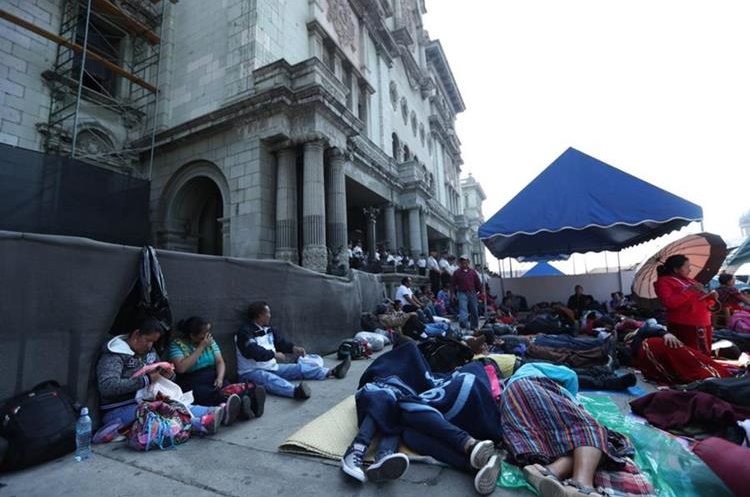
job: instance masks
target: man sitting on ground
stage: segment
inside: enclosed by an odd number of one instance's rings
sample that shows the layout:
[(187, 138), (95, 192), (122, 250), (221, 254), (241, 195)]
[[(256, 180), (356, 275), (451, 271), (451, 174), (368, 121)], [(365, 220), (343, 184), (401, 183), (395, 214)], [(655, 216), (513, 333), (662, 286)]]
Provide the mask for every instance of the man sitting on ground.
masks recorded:
[(235, 336), (238, 375), (242, 381), (250, 381), (265, 387), (266, 391), (272, 394), (301, 400), (305, 400), (310, 397), (310, 387), (301, 381), (296, 387), (287, 380), (323, 380), (331, 378), (345, 378), (352, 360), (347, 358), (333, 368), (319, 367), (306, 362), (286, 363), (288, 354), (303, 358), (306, 353), (305, 349), (283, 339), (274, 329), (269, 327), (271, 316), (270, 308), (266, 302), (259, 301), (250, 304), (247, 314), (250, 322), (242, 326)]
[(411, 289), (411, 278), (407, 276), (401, 279), (401, 284), (398, 288), (393, 299), (400, 302), (404, 312), (416, 312), (422, 307)]

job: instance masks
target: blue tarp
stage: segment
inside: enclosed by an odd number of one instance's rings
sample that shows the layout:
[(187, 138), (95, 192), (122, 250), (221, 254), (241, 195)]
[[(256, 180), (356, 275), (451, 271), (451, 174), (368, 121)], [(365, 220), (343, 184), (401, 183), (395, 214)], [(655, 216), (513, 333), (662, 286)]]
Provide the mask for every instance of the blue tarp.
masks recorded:
[(554, 276), (564, 275), (565, 274), (553, 266), (546, 262), (539, 262), (534, 266), (530, 269), (524, 273), (522, 277)]
[(650, 240), (702, 219), (701, 207), (600, 161), (573, 148), (569, 148), (500, 210), (479, 228), (479, 237), (496, 257), (539, 256), (610, 250), (615, 251)]

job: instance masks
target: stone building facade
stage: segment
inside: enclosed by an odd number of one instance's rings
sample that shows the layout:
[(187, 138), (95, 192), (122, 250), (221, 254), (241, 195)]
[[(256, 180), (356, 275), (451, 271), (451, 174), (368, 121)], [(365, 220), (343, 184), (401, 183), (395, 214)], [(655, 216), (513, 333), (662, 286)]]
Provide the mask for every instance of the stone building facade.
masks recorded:
[(461, 188), (463, 193), (464, 211), (464, 215), (468, 229), (468, 235), (470, 242), (465, 248), (466, 254), (470, 256), (472, 261), (475, 266), (480, 267), (486, 266), (485, 248), (484, 244), (480, 241), (478, 234), (478, 229), (485, 221), (482, 210), (482, 203), (487, 197), (482, 187), (470, 173), (467, 177), (461, 179)]
[[(152, 239), (162, 248), (237, 257), (284, 259), (320, 272), (349, 265), (342, 253), (351, 239), (365, 243), (370, 216), (363, 209), (376, 206), (376, 239), (392, 249), (404, 248), (416, 255), (431, 249), (479, 253), (476, 236), (484, 194), (475, 180), (461, 181), (461, 149), (454, 127), (456, 116), (466, 108), (440, 42), (429, 37), (422, 24), (424, 0), (224, 0), (209, 7), (204, 0), (182, 0), (164, 3), (158, 23), (160, 63), (142, 76), (157, 83), (159, 91), (152, 113), (96, 104), (97, 92), (83, 91), (77, 124), (78, 145), (99, 165), (150, 179)], [(0, 93), (3, 99), (0, 142), (51, 153), (66, 153), (68, 129), (44, 125), (59, 96), (46, 73), (59, 57), (55, 44), (0, 20)], [(8, 10), (51, 31), (61, 29), (70, 0), (8, 0)], [(116, 55), (126, 61), (142, 48), (126, 36), (115, 39)], [(109, 97), (122, 96), (130, 83), (114, 77)]]

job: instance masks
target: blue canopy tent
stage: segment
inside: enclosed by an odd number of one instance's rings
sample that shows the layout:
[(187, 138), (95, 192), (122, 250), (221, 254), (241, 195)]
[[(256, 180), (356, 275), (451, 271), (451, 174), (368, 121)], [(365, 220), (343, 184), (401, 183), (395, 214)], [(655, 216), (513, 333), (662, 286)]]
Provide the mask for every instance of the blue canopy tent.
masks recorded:
[(573, 148), (569, 148), (501, 209), (479, 228), (479, 237), (496, 258), (527, 256), (556, 256), (578, 252), (620, 250), (658, 237), (702, 219), (701, 207), (604, 163)]
[(724, 263), (725, 269), (729, 272), (735, 272), (741, 266), (744, 264), (750, 263), (750, 236), (743, 241), (744, 242), (731, 252)]
[(536, 264), (530, 269), (523, 274), (523, 278), (529, 277), (550, 276), (556, 276), (563, 275), (564, 273), (548, 263), (543, 261)]

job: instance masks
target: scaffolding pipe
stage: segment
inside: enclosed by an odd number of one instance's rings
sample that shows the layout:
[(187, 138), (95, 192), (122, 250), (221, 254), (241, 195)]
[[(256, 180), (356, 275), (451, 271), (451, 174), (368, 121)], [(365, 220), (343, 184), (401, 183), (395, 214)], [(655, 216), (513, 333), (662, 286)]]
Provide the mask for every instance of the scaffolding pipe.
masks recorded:
[[(162, 56), (163, 32), (159, 32), (159, 56), (157, 62), (157, 69), (155, 81), (155, 89), (156, 87), (152, 118), (153, 122), (150, 145), (148, 172), (148, 180), (151, 181), (152, 177), (154, 153), (156, 129), (157, 129), (157, 119), (159, 99), (160, 92), (159, 87), (160, 76), (162, 60)], [(163, 31), (164, 23), (164, 18), (166, 10), (166, 1), (162, 2), (161, 24), (161, 28)]]
[(83, 44), (82, 48), (81, 65), (79, 76), (73, 126), (73, 133), (71, 149), (71, 158), (75, 158), (78, 129), (78, 121), (81, 97), (83, 86), (83, 78), (85, 73), (85, 69), (88, 41), (89, 28), (91, 9), (91, 0), (87, 0), (87, 4), (86, 19)]

